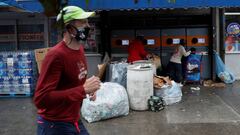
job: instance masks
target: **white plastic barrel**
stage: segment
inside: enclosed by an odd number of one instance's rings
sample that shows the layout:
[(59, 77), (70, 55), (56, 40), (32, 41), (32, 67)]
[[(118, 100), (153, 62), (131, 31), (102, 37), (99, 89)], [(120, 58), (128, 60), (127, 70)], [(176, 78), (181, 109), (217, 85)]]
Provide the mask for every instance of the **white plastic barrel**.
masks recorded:
[(154, 74), (156, 74), (156, 67), (152, 61), (148, 60), (137, 60), (139, 61), (134, 61), (133, 63), (134, 65), (139, 64), (147, 64), (151, 65), (153, 73)]
[(153, 74), (152, 67), (150, 66), (143, 68), (138, 68), (143, 64), (133, 64), (135, 65), (130, 65), (128, 66), (127, 75), (127, 90), (129, 98), (130, 106), (131, 109), (135, 110), (139, 110), (139, 111), (148, 109), (148, 100), (153, 94)]

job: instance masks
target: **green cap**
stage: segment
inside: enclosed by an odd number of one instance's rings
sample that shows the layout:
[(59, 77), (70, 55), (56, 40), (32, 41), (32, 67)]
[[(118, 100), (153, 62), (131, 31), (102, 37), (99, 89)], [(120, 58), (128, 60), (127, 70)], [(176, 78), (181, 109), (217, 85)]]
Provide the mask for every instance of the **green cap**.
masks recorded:
[(63, 16), (63, 19), (65, 24), (69, 22), (69, 21), (76, 20), (86, 19), (95, 15), (95, 12), (85, 12), (82, 8), (75, 6), (67, 6), (63, 8), (60, 12), (57, 17), (57, 21), (61, 20)]

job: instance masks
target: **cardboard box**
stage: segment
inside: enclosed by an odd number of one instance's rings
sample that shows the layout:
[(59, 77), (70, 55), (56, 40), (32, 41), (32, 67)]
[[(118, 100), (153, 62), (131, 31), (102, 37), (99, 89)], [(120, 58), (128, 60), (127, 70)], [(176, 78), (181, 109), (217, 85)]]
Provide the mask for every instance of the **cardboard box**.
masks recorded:
[(42, 61), (37, 61), (38, 74), (39, 72), (40, 74), (41, 69)]
[(99, 77), (102, 81), (105, 71), (106, 71), (107, 63), (102, 63), (104, 64), (99, 64), (98, 67), (98, 72), (97, 77)]
[(49, 50), (51, 48), (40, 48), (42, 49), (37, 49), (33, 50), (35, 51), (35, 57), (36, 61), (42, 61)]
[(38, 69), (38, 73), (40, 73), (41, 69), (42, 61), (44, 60), (45, 56), (50, 49), (51, 48), (40, 48), (42, 49), (38, 49), (34, 50), (35, 54), (35, 58), (37, 63)]

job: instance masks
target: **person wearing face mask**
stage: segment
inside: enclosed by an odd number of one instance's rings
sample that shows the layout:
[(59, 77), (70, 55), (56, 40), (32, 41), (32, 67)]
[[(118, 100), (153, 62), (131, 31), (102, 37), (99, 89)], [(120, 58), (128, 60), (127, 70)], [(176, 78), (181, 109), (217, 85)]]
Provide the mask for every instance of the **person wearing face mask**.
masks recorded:
[(52, 48), (50, 50), (45, 57), (44, 61), (43, 61), (34, 96), (34, 103), (38, 110), (38, 117), (37, 122), (38, 124), (37, 135), (88, 135), (88, 133), (84, 126), (80, 120), (80, 108), (82, 104), (83, 99), (86, 98), (86, 94), (90, 94), (91, 100), (95, 100), (96, 96), (95, 93), (100, 87), (100, 78), (93, 76), (87, 79), (87, 72), (86, 59), (84, 54), (84, 50), (83, 46), (88, 36), (89, 26), (87, 18), (91, 17), (96, 13), (92, 12), (86, 12), (82, 9), (78, 7), (74, 6), (67, 6), (62, 9), (59, 14), (57, 18), (58, 22), (59, 21), (63, 20), (65, 29), (62, 41)]

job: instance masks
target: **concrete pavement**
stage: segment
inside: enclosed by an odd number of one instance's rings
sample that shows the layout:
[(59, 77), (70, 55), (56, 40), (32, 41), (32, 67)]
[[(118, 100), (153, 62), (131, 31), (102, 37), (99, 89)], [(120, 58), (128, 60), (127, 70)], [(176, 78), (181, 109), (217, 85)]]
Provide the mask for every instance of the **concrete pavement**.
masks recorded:
[[(154, 112), (145, 111), (141, 112), (131, 111), (128, 116), (116, 118), (93, 123), (88, 123), (83, 120), (86, 127), (91, 135), (160, 135), (158, 134), (165, 135), (239, 135), (240, 129), (240, 80), (232, 85), (229, 85), (225, 88), (211, 88), (201, 87), (200, 91), (191, 90), (189, 86), (184, 86), (183, 91), (184, 96), (182, 102), (171, 106), (167, 106), (164, 111)], [(31, 98), (0, 98), (0, 135), (36, 135), (36, 111)]]

